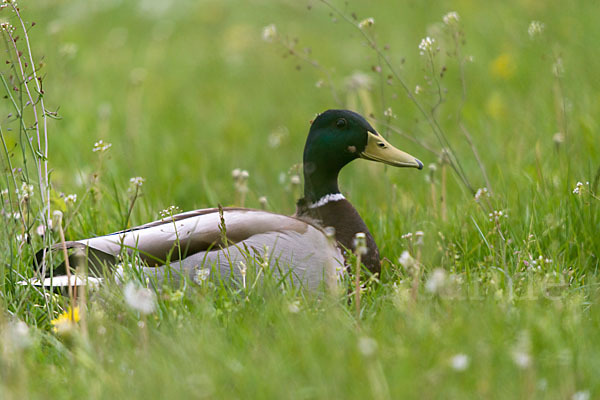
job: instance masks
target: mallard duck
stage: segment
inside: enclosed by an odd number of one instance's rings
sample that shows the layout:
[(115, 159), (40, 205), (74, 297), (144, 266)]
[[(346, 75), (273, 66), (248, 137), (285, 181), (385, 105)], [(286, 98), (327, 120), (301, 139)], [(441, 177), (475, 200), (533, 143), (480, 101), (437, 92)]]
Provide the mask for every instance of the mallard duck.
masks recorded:
[[(291, 217), (260, 210), (231, 207), (204, 209), (178, 214), (140, 226), (103, 236), (67, 242), (65, 247), (80, 249), (87, 255), (91, 274), (98, 274), (105, 265), (116, 265), (124, 251), (137, 254), (149, 266), (144, 270), (148, 274), (163, 278), (167, 270), (166, 264), (170, 265), (170, 277), (184, 275), (194, 280), (203, 279), (210, 274), (239, 279), (248, 257), (256, 257), (266, 261), (281, 274), (309, 289), (315, 289), (324, 282), (327, 286), (334, 286), (344, 264), (345, 251), (354, 251), (354, 236), (361, 231), (365, 234), (367, 251), (361, 260), (372, 273), (380, 272), (379, 250), (372, 235), (357, 211), (341, 193), (338, 186), (338, 174), (345, 165), (358, 158), (380, 162), (398, 167), (410, 167), (422, 169), (423, 165), (418, 159), (392, 146), (359, 114), (346, 110), (328, 110), (318, 115), (311, 124), (303, 155), (304, 197), (298, 201), (296, 213)], [(65, 272), (64, 264), (54, 271), (54, 279)], [(37, 284), (51, 285), (50, 278)], [(53, 249), (63, 248), (59, 242)]]

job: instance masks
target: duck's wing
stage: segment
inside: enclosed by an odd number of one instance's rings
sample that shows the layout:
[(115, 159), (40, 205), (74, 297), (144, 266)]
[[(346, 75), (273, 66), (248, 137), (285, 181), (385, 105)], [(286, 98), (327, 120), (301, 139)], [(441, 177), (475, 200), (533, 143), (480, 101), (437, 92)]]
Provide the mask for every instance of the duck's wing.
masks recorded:
[[(67, 248), (80, 248), (88, 255), (91, 272), (98, 271), (101, 265), (116, 263), (119, 255), (125, 252), (131, 254), (135, 252), (151, 267), (161, 267), (167, 264), (192, 276), (197, 269), (207, 265), (217, 266), (222, 276), (239, 275), (239, 269), (235, 267), (251, 253), (256, 255), (267, 256), (283, 270), (311, 282), (334, 279), (342, 261), (340, 252), (319, 227), (296, 218), (259, 210), (236, 208), (225, 208), (221, 211), (215, 208), (192, 211), (164, 218), (141, 226), (99, 237), (67, 242)], [(59, 243), (53, 247), (59, 250), (63, 245)], [(59, 275), (65, 271), (57, 270), (54, 275)]]

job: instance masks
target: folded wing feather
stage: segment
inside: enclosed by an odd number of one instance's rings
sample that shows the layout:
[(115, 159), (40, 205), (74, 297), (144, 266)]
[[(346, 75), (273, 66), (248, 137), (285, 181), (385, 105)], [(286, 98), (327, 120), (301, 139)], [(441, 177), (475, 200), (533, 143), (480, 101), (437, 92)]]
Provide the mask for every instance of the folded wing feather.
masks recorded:
[(334, 284), (343, 259), (338, 247), (328, 239), (320, 228), (297, 218), (258, 210), (234, 208), (225, 208), (222, 213), (223, 223), (218, 209), (199, 210), (180, 214), (137, 227), (103, 236), (68, 243), (68, 247), (88, 248), (90, 253), (103, 262), (113, 259), (113, 264), (122, 251), (133, 252), (137, 250), (140, 256), (151, 268), (146, 269), (146, 273), (157, 275), (161, 280), (166, 275), (166, 262), (174, 269), (192, 278), (196, 276), (198, 269), (211, 266), (213, 271), (218, 270), (222, 277), (240, 278), (239, 263), (249, 257), (248, 253), (268, 260), (271, 267), (276, 267), (296, 281), (310, 288), (316, 288), (323, 280), (329, 285)]

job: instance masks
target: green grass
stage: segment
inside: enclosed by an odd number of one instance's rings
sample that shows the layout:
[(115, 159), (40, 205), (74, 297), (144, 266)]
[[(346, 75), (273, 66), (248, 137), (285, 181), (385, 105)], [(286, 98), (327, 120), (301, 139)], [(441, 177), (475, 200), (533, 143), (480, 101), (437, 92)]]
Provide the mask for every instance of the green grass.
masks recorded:
[[(37, 22), (29, 31), (35, 62), (41, 61), (46, 108), (59, 111), (60, 120), (49, 120), (49, 159), (52, 188), (52, 210), (64, 211), (66, 240), (108, 233), (125, 227), (132, 193), (127, 191), (131, 176), (145, 177), (140, 197), (135, 200), (129, 226), (150, 221), (171, 204), (183, 210), (239, 203), (230, 172), (236, 167), (250, 171), (246, 206), (259, 208), (259, 196), (267, 196), (269, 210), (292, 214), (298, 191), (288, 183), (300, 162), (310, 118), (327, 108), (350, 107), (376, 118), (375, 126), (395, 145), (437, 168), (430, 183), (430, 171), (400, 170), (358, 161), (343, 170), (340, 187), (366, 220), (386, 260), (380, 281), (366, 281), (358, 319), (351, 295), (317, 296), (274, 286), (272, 281), (248, 291), (216, 286), (160, 292), (157, 311), (144, 318), (127, 307), (119, 285), (104, 286), (88, 301), (87, 335), (81, 327), (65, 337), (54, 333), (50, 323), (67, 305), (67, 300), (15, 285), (19, 275), (32, 276), (32, 254), (44, 244), (33, 232), (39, 223), (40, 195), (38, 186), (26, 211), (31, 244), (20, 244), (15, 235), (25, 233), (22, 224), (5, 218), (0, 233), (0, 398), (164, 398), (168, 396), (222, 398), (593, 398), (600, 396), (600, 326), (598, 278), (600, 247), (599, 173), (600, 55), (596, 52), (600, 12), (593, 2), (540, 2), (516, 0), (487, 4), (469, 1), (401, 2), (396, 5), (335, 4), (356, 23), (347, 23), (321, 2), (98, 2), (65, 0), (20, 3), (26, 23)], [(429, 124), (395, 78), (388, 85), (389, 70), (354, 25), (371, 16), (376, 24), (366, 30), (410, 90), (425, 89), (415, 97), (427, 112), (439, 100), (435, 80), (429, 86), (425, 77), (437, 77), (444, 97), (434, 116), (475, 189), (488, 185), (459, 123), (468, 130), (489, 177), (493, 194), (477, 202), (448, 166), (441, 167), (437, 155), (386, 128), (384, 111), (390, 106), (395, 116), (388, 122), (440, 154), (441, 147)], [(9, 99), (0, 101), (0, 126), (16, 171), (15, 180), (37, 182), (34, 164)], [(463, 102), (460, 64), (441, 16), (454, 9), (460, 14), (461, 57), (473, 56), (463, 67), (466, 94)], [(417, 47), (424, 36), (433, 36), (439, 48), (433, 75)], [(27, 322), (31, 341), (22, 349), (12, 333), (17, 319)], [(359, 70), (372, 79), (371, 90), (349, 88), (347, 79)], [(403, 267), (398, 260), (404, 250), (421, 254), (419, 270)], [(0, 188), (15, 191), (4, 150)], [(270, 44), (261, 39), (263, 26), (275, 23), (279, 39)], [(531, 20), (544, 22), (544, 32), (531, 39), (527, 31)], [(434, 293), (428, 289), (441, 268), (445, 273), (444, 286)], [(442, 168), (447, 169), (447, 201), (440, 203)], [(99, 138), (113, 145), (105, 154), (91, 152)], [(423, 230), (422, 246), (401, 236)], [(66, 206), (60, 194), (78, 194), (76, 206)], [(464, 371), (451, 365), (456, 355), (467, 355)], [(303, 57), (318, 61), (319, 69), (290, 53), (289, 44)], [(277, 147), (269, 146), (269, 135), (285, 131)], [(508, 214), (496, 223), (488, 215), (496, 210)], [(0, 16), (17, 25), (14, 15), (6, 8)], [(12, 80), (9, 65), (1, 63), (3, 77)], [(34, 118), (27, 107), (23, 118), (30, 127)], [(572, 193), (578, 181), (585, 183), (581, 195)], [(15, 200), (2, 204), (6, 212), (15, 208)], [(554, 140), (557, 131), (565, 137), (560, 144)], [(338, 100), (327, 86), (330, 78)], [(18, 102), (23, 93), (10, 91)], [(559, 62), (563, 72), (553, 74)], [(532, 265), (540, 257), (549, 261)]]

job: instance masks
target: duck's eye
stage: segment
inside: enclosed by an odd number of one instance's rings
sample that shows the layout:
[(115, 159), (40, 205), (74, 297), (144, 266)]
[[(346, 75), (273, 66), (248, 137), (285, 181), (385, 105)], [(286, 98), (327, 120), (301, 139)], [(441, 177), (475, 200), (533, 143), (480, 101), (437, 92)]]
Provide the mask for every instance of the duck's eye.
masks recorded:
[(346, 127), (347, 123), (346, 119), (342, 118), (341, 118), (337, 120), (336, 125), (339, 129)]

